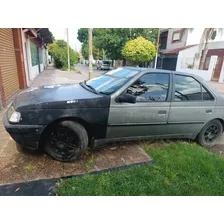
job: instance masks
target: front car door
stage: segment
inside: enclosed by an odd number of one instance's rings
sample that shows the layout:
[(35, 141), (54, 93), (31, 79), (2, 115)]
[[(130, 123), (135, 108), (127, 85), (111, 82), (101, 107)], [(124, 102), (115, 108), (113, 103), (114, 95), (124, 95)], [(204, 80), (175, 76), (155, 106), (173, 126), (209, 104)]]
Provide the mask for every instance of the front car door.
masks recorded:
[(195, 138), (200, 131), (204, 125), (206, 123), (214, 118), (216, 101), (215, 97), (210, 90), (209, 90), (200, 82), (193, 76), (174, 73), (173, 76), (173, 85), (174, 85), (172, 97), (171, 107), (168, 122), (168, 133), (171, 135), (181, 137)]
[[(136, 79), (132, 80), (115, 94), (111, 98), (111, 104), (109, 114), (107, 133), (107, 138), (126, 138), (135, 139), (149, 137), (162, 136), (166, 135), (167, 130), (166, 129), (169, 114), (170, 106), (170, 102), (172, 91), (172, 84), (171, 75), (167, 72), (160, 72), (162, 73), (155, 72), (150, 73), (140, 74)], [(116, 101), (118, 96), (124, 93), (128, 93), (136, 96), (136, 103), (121, 103)]]

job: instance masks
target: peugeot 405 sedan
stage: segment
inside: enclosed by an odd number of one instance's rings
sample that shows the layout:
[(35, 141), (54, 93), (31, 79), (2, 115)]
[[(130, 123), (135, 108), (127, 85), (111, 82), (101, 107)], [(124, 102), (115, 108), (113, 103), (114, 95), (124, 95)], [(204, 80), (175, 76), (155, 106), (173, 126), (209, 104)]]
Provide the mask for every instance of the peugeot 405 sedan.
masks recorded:
[(220, 94), (207, 83), (200, 78), (190, 74), (162, 70), (122, 67), (110, 71), (96, 78), (76, 84), (45, 86), (38, 88), (30, 88), (20, 93), (4, 115), (4, 124), (7, 131), (20, 147), (24, 147), (31, 150), (44, 149), (47, 154), (57, 160), (64, 161), (72, 161), (80, 159), (87, 149), (88, 145), (97, 145), (115, 141), (169, 138), (182, 138), (195, 139), (204, 147), (212, 147), (222, 134), (224, 122), (224, 97)]

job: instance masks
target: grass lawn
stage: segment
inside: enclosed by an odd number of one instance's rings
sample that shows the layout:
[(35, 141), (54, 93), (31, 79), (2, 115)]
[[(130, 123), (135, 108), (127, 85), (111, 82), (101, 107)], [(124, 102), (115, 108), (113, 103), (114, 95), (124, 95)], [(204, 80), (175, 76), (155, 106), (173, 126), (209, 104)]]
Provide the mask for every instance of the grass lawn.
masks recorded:
[(134, 166), (124, 170), (114, 171), (104, 173), (97, 175), (86, 174), (82, 177), (71, 178), (63, 181), (59, 184), (57, 191), (59, 195), (127, 195), (131, 196), (150, 195), (224, 195), (224, 159), (215, 154), (209, 152), (197, 145), (183, 142), (178, 142), (156, 148), (152, 145), (144, 145), (145, 151), (153, 158), (156, 163), (155, 165)]

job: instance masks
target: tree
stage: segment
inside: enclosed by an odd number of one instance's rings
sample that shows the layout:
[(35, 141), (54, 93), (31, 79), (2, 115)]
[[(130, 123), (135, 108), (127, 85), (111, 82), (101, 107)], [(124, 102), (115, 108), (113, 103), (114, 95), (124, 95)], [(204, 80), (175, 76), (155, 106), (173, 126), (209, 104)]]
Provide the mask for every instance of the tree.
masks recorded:
[[(66, 70), (68, 69), (67, 48), (67, 43), (63, 40), (57, 40), (47, 46), (49, 54), (54, 58), (54, 63), (56, 67), (60, 69)], [(77, 63), (78, 59), (78, 53), (74, 51), (74, 50), (69, 47), (70, 55), (70, 64), (73, 65)]]
[(52, 32), (50, 31), (49, 30), (52, 41), (55, 41), (55, 38)]
[[(203, 69), (204, 67), (206, 57), (208, 50), (208, 44), (210, 40), (214, 40), (217, 34), (218, 33), (222, 34), (223, 32), (223, 28), (205, 28), (203, 32), (200, 40), (199, 51), (199, 59), (201, 55), (201, 61), (199, 67), (199, 69)], [(204, 46), (203, 50), (201, 50), (203, 46), (204, 44)], [(202, 53), (203, 51), (203, 55)]]
[(121, 52), (123, 56), (124, 57), (129, 60), (136, 63), (146, 62), (152, 60), (153, 58), (156, 54), (156, 48), (152, 43), (152, 42), (147, 40), (141, 36), (140, 36), (136, 38), (137, 39), (127, 41), (123, 48)]
[[(99, 60), (103, 59), (102, 53), (102, 49), (101, 51), (98, 47), (97, 49), (93, 44), (93, 57), (95, 60)], [(88, 43), (83, 43), (82, 46), (81, 50), (82, 54), (86, 61), (87, 60), (88, 60), (89, 57), (88, 52)]]
[[(82, 43), (87, 43), (88, 41), (88, 28), (81, 28), (78, 30), (78, 34), (77, 32), (78, 36), (77, 39)], [(96, 35), (95, 30), (94, 32), (94, 28), (92, 32), (93, 37)]]
[[(205, 28), (201, 36), (198, 50), (198, 54), (196, 54), (193, 60), (192, 68), (194, 68), (196, 63), (197, 64), (198, 64), (200, 59), (201, 59), (199, 66), (199, 69), (203, 69), (205, 64), (207, 52), (208, 52), (208, 44), (210, 40), (214, 40), (218, 32), (219, 33), (222, 35), (224, 29), (222, 28)], [(184, 32), (191, 32), (195, 29), (193, 28), (188, 28), (184, 29)]]
[[(81, 49), (83, 57), (84, 57), (87, 61), (89, 56), (88, 53), (88, 28), (80, 28), (78, 31), (78, 35), (77, 39), (82, 43), (82, 47)], [(98, 60), (102, 58), (101, 56), (102, 54), (102, 50), (99, 50), (101, 49), (95, 47), (93, 43), (93, 58), (96, 60)], [(93, 37), (97, 34), (96, 33), (93, 29), (92, 33)]]
[(81, 28), (79, 29), (77, 35), (78, 33), (77, 39), (82, 43), (87, 43), (88, 41), (88, 28)]
[(156, 42), (157, 37), (158, 29), (144, 28), (98, 28), (93, 30), (96, 32), (93, 38), (93, 42), (96, 47), (100, 49), (104, 49), (107, 53), (109, 57), (113, 60), (119, 59), (123, 59), (123, 57), (121, 53), (121, 51), (126, 42), (129, 40), (135, 39), (136, 37), (141, 36), (155, 44)]

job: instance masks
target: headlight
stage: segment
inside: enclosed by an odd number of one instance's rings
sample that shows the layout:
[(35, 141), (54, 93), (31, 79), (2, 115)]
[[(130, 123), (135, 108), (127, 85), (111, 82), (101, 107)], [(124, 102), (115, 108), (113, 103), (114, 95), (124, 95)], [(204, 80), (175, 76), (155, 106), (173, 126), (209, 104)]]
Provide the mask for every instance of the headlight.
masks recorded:
[(21, 116), (21, 114), (19, 112), (15, 111), (15, 110), (13, 106), (11, 106), (8, 111), (8, 120), (12, 123), (19, 123)]

